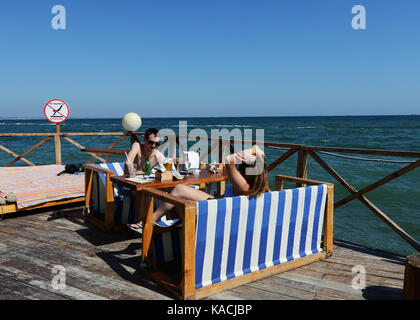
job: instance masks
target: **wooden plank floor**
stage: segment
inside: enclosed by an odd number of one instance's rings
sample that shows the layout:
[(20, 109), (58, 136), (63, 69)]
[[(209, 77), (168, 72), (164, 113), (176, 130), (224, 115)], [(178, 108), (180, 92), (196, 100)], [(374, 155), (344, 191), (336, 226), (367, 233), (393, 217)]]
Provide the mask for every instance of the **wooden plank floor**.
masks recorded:
[[(141, 241), (138, 236), (129, 232), (107, 234), (90, 225), (83, 222), (81, 208), (67, 208), (62, 215), (55, 215), (51, 212), (13, 215), (0, 222), (0, 300), (13, 299), (152, 299), (174, 299), (171, 295), (154, 283), (143, 273), (140, 265)], [(237, 300), (247, 299), (284, 300), (390, 299), (395, 300), (402, 299), (405, 257), (367, 249), (335, 240), (334, 255), (325, 261), (320, 261), (226, 291), (215, 294), (204, 299)], [(352, 288), (352, 280), (356, 274), (352, 273), (352, 268), (357, 265), (363, 266), (366, 271), (366, 289), (356, 289)], [(56, 275), (53, 271), (54, 266), (63, 266), (66, 271), (66, 290), (53, 289), (53, 280)]]

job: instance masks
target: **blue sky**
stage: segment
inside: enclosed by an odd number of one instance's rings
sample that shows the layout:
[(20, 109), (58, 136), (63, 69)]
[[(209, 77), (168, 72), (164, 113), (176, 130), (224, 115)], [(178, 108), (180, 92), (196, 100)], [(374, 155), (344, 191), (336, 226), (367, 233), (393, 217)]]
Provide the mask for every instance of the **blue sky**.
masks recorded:
[[(280, 116), (414, 114), (420, 114), (420, 2), (416, 0), (387, 1), (375, 0), (286, 0), (168, 0), (106, 1), (82, 0), (62, 1), (9, 1), (0, 2), (0, 99), (1, 117), (43, 117), (44, 104), (54, 98), (65, 100), (70, 108), (70, 118), (93, 117), (121, 117), (130, 110), (139, 113), (142, 117), (235, 116)], [(364, 5), (367, 12), (367, 30), (353, 30), (351, 26), (353, 5)], [(66, 8), (66, 30), (55, 30), (51, 27), (52, 7), (59, 4)]]

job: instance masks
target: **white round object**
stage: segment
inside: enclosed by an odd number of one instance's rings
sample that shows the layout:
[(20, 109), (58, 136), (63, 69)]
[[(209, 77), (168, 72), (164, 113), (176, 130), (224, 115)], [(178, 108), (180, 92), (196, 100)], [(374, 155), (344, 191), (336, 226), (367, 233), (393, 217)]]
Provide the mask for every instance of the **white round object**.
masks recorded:
[(134, 132), (136, 131), (141, 127), (142, 121), (140, 117), (137, 113), (132, 112), (128, 112), (123, 118), (122, 123), (123, 126), (127, 131)]

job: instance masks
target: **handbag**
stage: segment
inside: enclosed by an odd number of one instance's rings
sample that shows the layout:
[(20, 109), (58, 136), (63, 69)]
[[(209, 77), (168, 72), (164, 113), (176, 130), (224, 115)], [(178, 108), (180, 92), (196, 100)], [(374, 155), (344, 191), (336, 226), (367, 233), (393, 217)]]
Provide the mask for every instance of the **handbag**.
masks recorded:
[(56, 175), (59, 176), (66, 173), (71, 174), (77, 174), (85, 171), (84, 170), (83, 164), (67, 164), (69, 165), (65, 165), (65, 169)]

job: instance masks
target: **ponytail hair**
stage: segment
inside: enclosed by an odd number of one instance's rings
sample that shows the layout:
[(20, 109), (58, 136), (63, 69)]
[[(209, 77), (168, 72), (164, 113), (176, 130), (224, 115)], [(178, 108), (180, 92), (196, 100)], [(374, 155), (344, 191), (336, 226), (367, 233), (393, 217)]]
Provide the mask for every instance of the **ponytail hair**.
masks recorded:
[(248, 197), (258, 196), (266, 192), (270, 192), (269, 185), (268, 172), (268, 168), (266, 163), (264, 160), (264, 168), (262, 173), (257, 175), (246, 175), (246, 168), (250, 167), (255, 166), (255, 162), (252, 166), (245, 163), (240, 164), (238, 169), (241, 174), (247, 182), (249, 186), (249, 190), (245, 195), (250, 196)]

